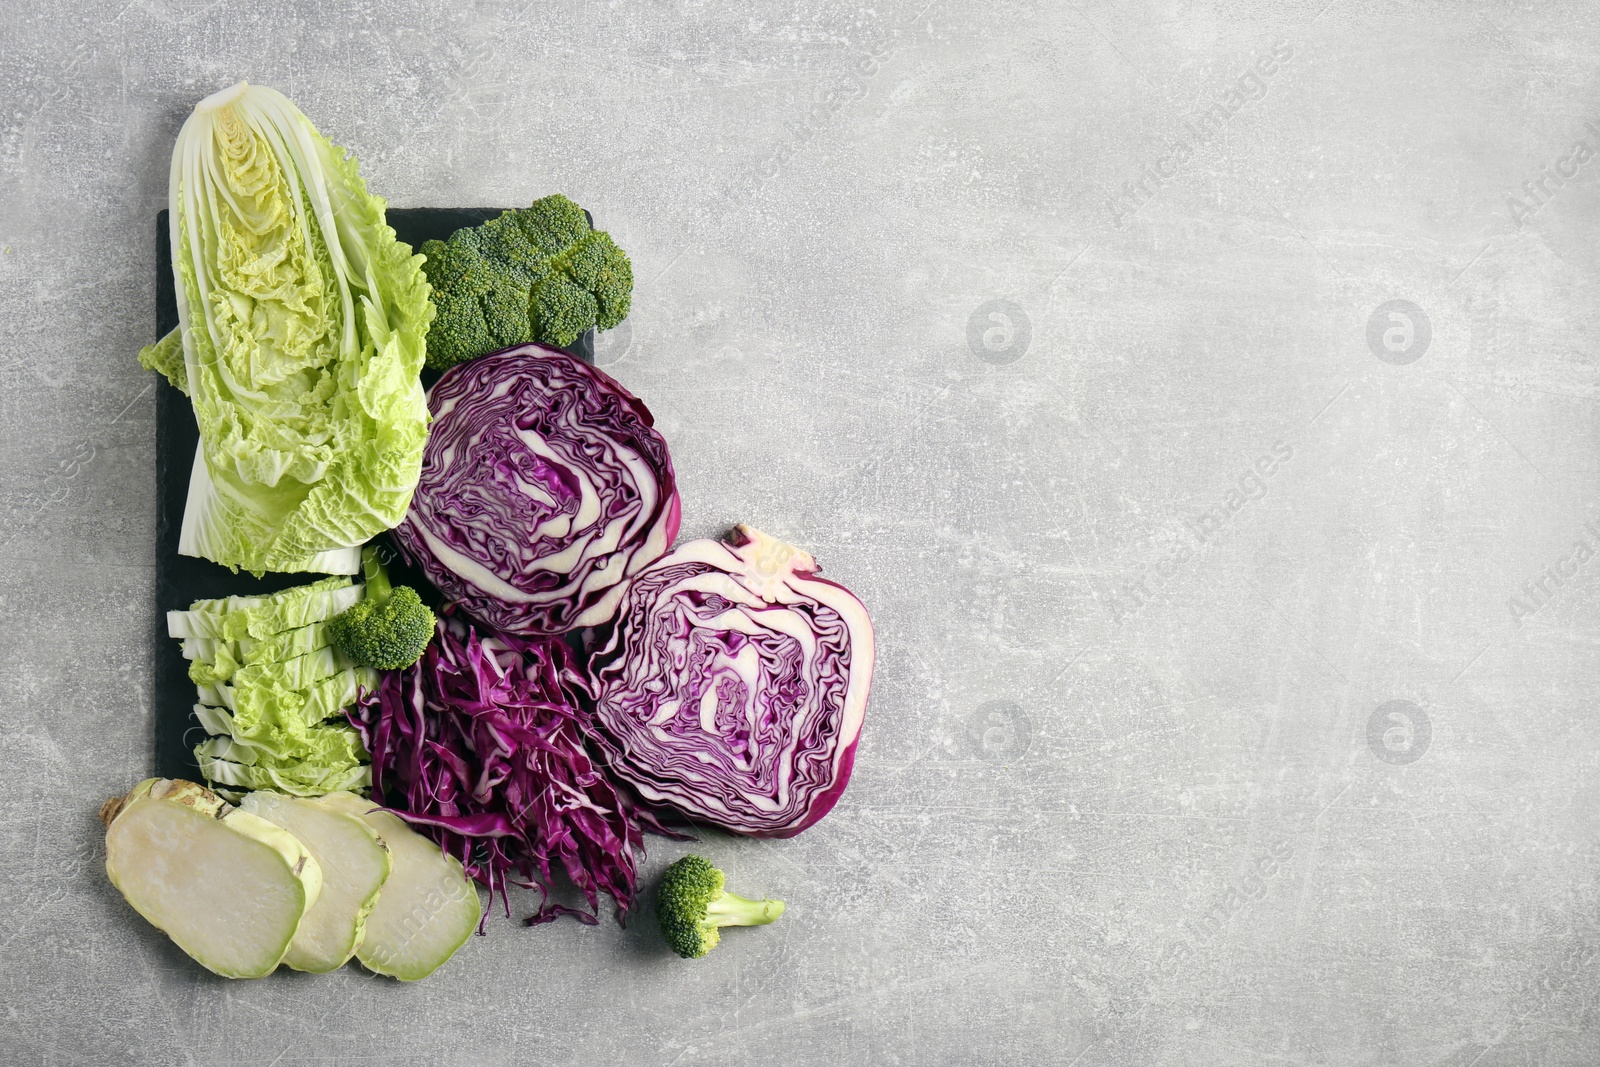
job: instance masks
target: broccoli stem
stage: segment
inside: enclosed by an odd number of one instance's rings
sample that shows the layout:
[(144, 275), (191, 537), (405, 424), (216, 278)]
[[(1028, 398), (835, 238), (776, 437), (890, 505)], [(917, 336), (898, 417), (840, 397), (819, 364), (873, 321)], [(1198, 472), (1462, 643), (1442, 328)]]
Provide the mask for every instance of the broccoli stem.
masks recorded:
[(752, 900), (729, 892), (725, 892), (707, 907), (704, 923), (708, 926), (722, 927), (731, 926), (754, 926), (770, 924), (779, 918), (786, 908), (783, 901), (770, 899)]
[(384, 567), (375, 549), (370, 545), (362, 549), (362, 564), (365, 587), (364, 598), (378, 605), (389, 598), (391, 591), (391, 585)]

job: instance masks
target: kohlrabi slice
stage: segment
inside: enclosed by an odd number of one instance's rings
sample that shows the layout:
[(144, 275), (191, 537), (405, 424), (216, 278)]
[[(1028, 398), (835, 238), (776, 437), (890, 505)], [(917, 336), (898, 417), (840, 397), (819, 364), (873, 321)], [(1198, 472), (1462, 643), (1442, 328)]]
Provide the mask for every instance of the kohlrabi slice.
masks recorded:
[(328, 973), (344, 965), (362, 944), (366, 921), (392, 868), (388, 850), (365, 821), (314, 802), (269, 791), (255, 791), (244, 796), (239, 808), (289, 831), (302, 841), (323, 870), (322, 891), (305, 915), (283, 960), (292, 969), (316, 973)]
[(476, 888), (466, 875), (459, 861), (446, 855), (434, 842), (414, 831), (399, 817), (345, 791), (317, 798), (314, 802), (360, 817), (385, 842), (391, 853), (393, 870), (366, 922), (366, 937), (356, 954), (361, 963), (372, 971), (406, 981), (423, 979), (448, 960), (472, 933), (481, 919), (481, 906)]
[(181, 780), (147, 779), (122, 798), (108, 801), (100, 813), (107, 826), (107, 874), (132, 907), (201, 964), (225, 978), (256, 978), (272, 972), (284, 957), (308, 908), (318, 899), (323, 872), (304, 844), (290, 832), (232, 806), (204, 786)]

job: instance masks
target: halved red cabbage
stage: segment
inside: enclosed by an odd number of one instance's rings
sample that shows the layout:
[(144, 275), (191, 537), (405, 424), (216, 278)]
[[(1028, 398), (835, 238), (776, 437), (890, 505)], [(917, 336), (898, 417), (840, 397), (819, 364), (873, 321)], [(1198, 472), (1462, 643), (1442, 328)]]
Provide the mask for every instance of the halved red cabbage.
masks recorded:
[(817, 564), (807, 553), (742, 525), (728, 542), (691, 540), (635, 576), (627, 586), (616, 623), (591, 660), (596, 738), (613, 774), (633, 787), (645, 800), (738, 833), (779, 837), (794, 836), (830, 812), (847, 785), (866, 706), (874, 655), (874, 634), (864, 605), (845, 588), (816, 576)]
[(611, 620), (622, 593), (621, 582), (663, 554), (678, 532), (680, 505), (668, 450), (646, 406), (608, 375), (563, 352), (528, 343), (454, 366), (429, 391), (429, 406), (434, 419), (424, 452), (420, 478), (409, 512), (393, 534), (402, 551), (450, 599), (493, 629), (518, 634), (554, 634)]
[[(615, 899), (619, 920), (628, 913), (638, 874), (633, 850), (643, 848), (642, 828), (667, 833), (649, 813), (637, 809), (590, 760), (570, 691), (583, 685), (567, 646), (557, 639), (482, 635), (447, 607), (425, 656), (412, 667), (384, 674), (382, 683), (349, 715), (371, 754), (373, 795), (460, 860), (470, 876), (501, 897), (509, 916), (508, 884), (540, 889), (545, 901), (529, 923), (547, 922), (565, 913), (594, 924), (600, 891)], [(584, 895), (590, 913), (548, 902), (555, 870), (561, 870)]]

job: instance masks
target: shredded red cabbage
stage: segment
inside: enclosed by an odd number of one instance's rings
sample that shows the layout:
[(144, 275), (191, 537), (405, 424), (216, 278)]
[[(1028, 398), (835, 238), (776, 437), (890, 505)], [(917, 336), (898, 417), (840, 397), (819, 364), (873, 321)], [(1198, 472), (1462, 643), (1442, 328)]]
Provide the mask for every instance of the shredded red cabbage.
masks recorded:
[[(642, 829), (667, 833), (649, 813), (634, 806), (589, 759), (572, 687), (583, 685), (568, 647), (557, 639), (481, 634), (447, 607), (426, 654), (414, 667), (385, 673), (378, 691), (367, 695), (350, 716), (371, 754), (374, 797), (429, 834), (480, 883), (500, 895), (509, 917), (508, 884), (541, 890), (541, 907), (528, 924), (548, 922), (568, 913), (589, 926), (596, 922), (601, 891), (613, 898), (619, 922), (625, 920), (638, 882), (634, 849), (643, 850)], [(548, 900), (558, 868), (582, 892), (590, 911), (568, 908)]]

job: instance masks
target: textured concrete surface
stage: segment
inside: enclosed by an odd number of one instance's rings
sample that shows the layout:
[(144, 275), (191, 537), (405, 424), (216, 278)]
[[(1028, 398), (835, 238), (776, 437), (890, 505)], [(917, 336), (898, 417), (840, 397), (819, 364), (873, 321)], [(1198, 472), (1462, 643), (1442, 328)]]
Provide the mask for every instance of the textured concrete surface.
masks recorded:
[[(1596, 331), (1600, 19), (1590, 3), (1108, 2), (498, 4), (11, 0), (0, 16), (0, 768), (0, 1060), (7, 1064), (568, 1064), (1582, 1065), (1600, 1061), (1597, 904), (1600, 621)], [(786, 897), (790, 915), (694, 964), (664, 956), (649, 928), (492, 925), (443, 971), (414, 988), (347, 972), (231, 984), (202, 973), (129, 910), (104, 881), (95, 806), (145, 774), (150, 752), (153, 534), (153, 389), (133, 354), (152, 335), (152, 230), (174, 132), (198, 97), (243, 77), (283, 88), (397, 205), (516, 203), (558, 189), (587, 204), (633, 255), (639, 280), (634, 316), (600, 357), (656, 410), (681, 472), (689, 536), (747, 521), (806, 546), (874, 609), (883, 654), (853, 787), (834, 815), (795, 841), (703, 843), (746, 887)], [(652, 874), (685, 847), (655, 842)]]

